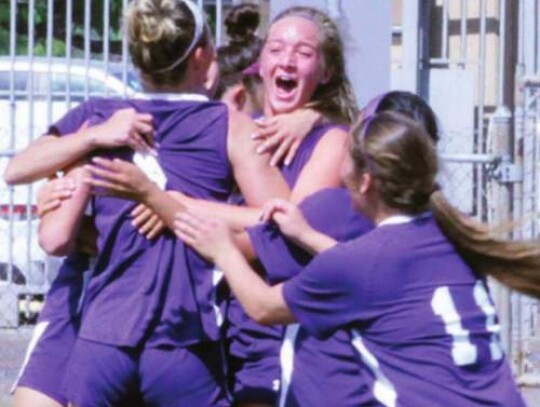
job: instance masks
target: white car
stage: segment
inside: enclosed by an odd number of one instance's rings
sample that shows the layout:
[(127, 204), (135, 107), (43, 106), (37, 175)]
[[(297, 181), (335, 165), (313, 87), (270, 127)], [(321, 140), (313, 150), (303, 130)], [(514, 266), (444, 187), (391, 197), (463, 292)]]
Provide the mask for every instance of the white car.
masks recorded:
[[(138, 92), (138, 82), (131, 68), (122, 64), (97, 62), (86, 64), (84, 60), (76, 59), (53, 59), (18, 57), (0, 57), (0, 111), (3, 116), (0, 122), (0, 174), (3, 174), (9, 157), (15, 152), (23, 148), (35, 138), (44, 133), (52, 122), (56, 121), (70, 108), (74, 107), (89, 97), (131, 97)], [(0, 285), (15, 284), (28, 294), (41, 294), (46, 292), (55, 274), (58, 261), (46, 255), (39, 246), (37, 240), (37, 228), (38, 222), (35, 204), (35, 195), (38, 185), (9, 187), (0, 178)]]

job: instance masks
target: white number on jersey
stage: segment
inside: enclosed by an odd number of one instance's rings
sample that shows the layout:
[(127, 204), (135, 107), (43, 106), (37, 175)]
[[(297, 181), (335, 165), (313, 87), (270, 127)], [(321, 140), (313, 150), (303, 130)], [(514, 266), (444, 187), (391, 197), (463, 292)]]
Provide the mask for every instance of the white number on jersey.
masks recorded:
[[(456, 308), (455, 303), (448, 286), (443, 286), (436, 289), (433, 295), (431, 305), (434, 313), (441, 318), (445, 326), (445, 330), (452, 338), (452, 356), (454, 363), (458, 366), (464, 366), (473, 364), (477, 361), (478, 353), (477, 347), (471, 343), (468, 330), (464, 329), (460, 316)], [(498, 360), (502, 358), (503, 354), (499, 338), (500, 326), (496, 321), (496, 314), (495, 309), (491, 302), (488, 294), (482, 281), (477, 281), (473, 294), (475, 302), (486, 316), (486, 330), (491, 333), (490, 344), (490, 352), (492, 360)]]

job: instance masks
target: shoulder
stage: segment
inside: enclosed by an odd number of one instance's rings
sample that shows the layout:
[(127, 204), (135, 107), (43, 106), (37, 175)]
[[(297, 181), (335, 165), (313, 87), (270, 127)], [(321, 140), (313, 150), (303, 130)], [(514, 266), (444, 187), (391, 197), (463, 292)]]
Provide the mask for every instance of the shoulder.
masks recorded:
[[(244, 113), (225, 107), (228, 113), (229, 123), (229, 130), (232, 131), (234, 130), (235, 133), (246, 133), (246, 129), (251, 129), (255, 130), (256, 128), (253, 120), (249, 116)], [(248, 134), (251, 135), (251, 133)]]
[(349, 134), (346, 128), (342, 126), (334, 125), (326, 125), (319, 130), (321, 135), (315, 147), (315, 154), (319, 151), (326, 154), (330, 151), (334, 151), (342, 153), (346, 152), (349, 144)]
[(230, 147), (244, 151), (248, 150), (254, 152), (258, 144), (250, 137), (257, 131), (254, 121), (247, 115), (229, 108), (227, 108), (228, 116), (228, 138)]

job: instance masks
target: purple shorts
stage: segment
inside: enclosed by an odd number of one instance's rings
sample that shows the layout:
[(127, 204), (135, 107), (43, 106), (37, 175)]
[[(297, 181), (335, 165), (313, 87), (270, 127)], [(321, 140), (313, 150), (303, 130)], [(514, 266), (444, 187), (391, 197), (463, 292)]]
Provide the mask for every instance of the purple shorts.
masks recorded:
[(229, 350), (228, 354), (229, 379), (233, 400), (237, 403), (254, 403), (275, 404), (279, 395), (281, 372), (279, 355), (282, 341), (283, 328), (279, 326), (265, 327), (257, 324), (248, 317), (239, 303), (234, 298), (230, 301), (228, 313), (230, 326), (228, 329)]
[(80, 253), (74, 253), (65, 259), (49, 291), (31, 340), (19, 375), (13, 387), (13, 391), (18, 387), (26, 387), (44, 394), (61, 404), (66, 405), (68, 400), (62, 388), (63, 374), (67, 366), (77, 335), (79, 319), (78, 310), (84, 285), (84, 272), (88, 270), (89, 262), (88, 256)]
[(63, 374), (68, 363), (71, 350), (75, 342), (77, 334), (76, 326), (71, 320), (67, 319), (62, 320), (58, 319), (50, 321), (41, 321), (36, 325), (32, 339), (28, 348), (24, 363), (19, 378), (15, 384), (13, 390), (17, 387), (25, 387), (30, 388), (46, 395), (63, 405), (67, 405), (68, 400), (62, 388)]
[(136, 405), (133, 400), (141, 400), (144, 405), (155, 406), (230, 406), (225, 389), (222, 354), (220, 344), (213, 342), (202, 343), (183, 348), (132, 348), (111, 346), (78, 338), (75, 345), (64, 382), (70, 401), (79, 407), (101, 406)]

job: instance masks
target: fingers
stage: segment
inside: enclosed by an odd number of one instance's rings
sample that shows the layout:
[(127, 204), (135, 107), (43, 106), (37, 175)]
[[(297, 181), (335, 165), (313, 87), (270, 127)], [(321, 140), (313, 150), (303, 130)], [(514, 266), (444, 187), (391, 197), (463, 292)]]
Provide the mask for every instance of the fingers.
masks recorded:
[(280, 211), (285, 211), (289, 205), (288, 201), (280, 199), (275, 199), (265, 204), (260, 218), (262, 222), (268, 222), (273, 219), (275, 212)]
[(268, 151), (272, 150), (282, 143), (283, 141), (288, 139), (287, 135), (283, 133), (276, 133), (271, 136), (267, 138), (266, 139), (256, 150), (258, 154), (263, 154)]
[(270, 165), (275, 166), (279, 163), (289, 150), (291, 145), (294, 141), (293, 139), (289, 138), (284, 138), (281, 143), (277, 149), (272, 156), (270, 161)]
[(158, 221), (154, 226), (146, 235), (147, 239), (151, 240), (155, 238), (161, 234), (165, 228), (165, 225), (163, 221), (159, 220)]
[(148, 209), (148, 207), (143, 204), (140, 204), (136, 206), (131, 213), (131, 216), (134, 218), (138, 217), (140, 215)]
[(298, 140), (294, 140), (288, 150), (288, 152), (284, 162), (285, 165), (288, 166), (291, 164), (296, 154), (301, 143), (301, 140), (296, 139)]
[(268, 119), (264, 119), (256, 121), (257, 127), (257, 132), (252, 135), (252, 139), (266, 139), (272, 136), (278, 132), (279, 128), (279, 123), (273, 118)]
[(37, 211), (38, 217), (42, 217), (49, 212), (54, 210), (61, 206), (61, 200), (57, 199), (46, 202), (46, 203), (42, 204), (38, 204), (37, 207)]

